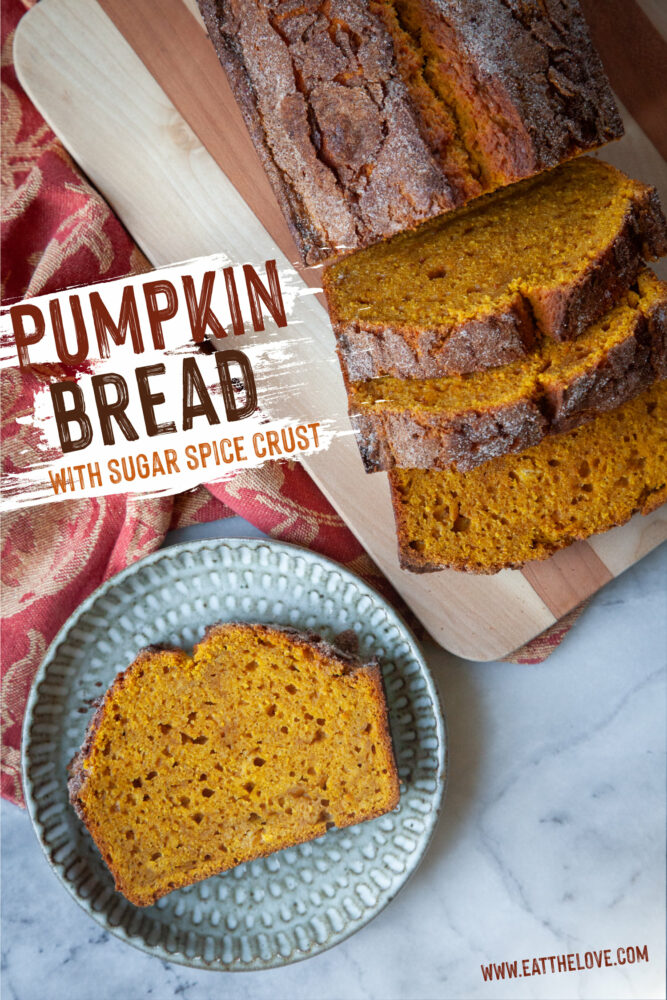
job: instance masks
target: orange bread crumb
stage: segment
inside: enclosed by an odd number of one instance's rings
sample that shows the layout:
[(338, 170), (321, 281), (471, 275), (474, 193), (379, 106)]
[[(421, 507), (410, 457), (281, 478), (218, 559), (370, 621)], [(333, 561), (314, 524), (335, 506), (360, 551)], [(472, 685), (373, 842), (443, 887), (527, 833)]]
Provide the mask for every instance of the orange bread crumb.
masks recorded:
[(230, 623), (212, 627), (190, 656), (178, 649), (147, 649), (114, 681), (89, 728), (85, 744), (71, 765), (70, 796), (115, 878), (117, 888), (136, 906), (149, 905), (166, 893), (251, 860), (322, 835), (330, 826), (345, 827), (380, 815), (397, 806), (399, 789), (380, 670), (377, 663), (363, 663), (315, 637), (273, 626)]
[(517, 568), (528, 561), (543, 559), (574, 542), (624, 523), (636, 512), (649, 513), (667, 500), (667, 382), (663, 380), (635, 399), (577, 429), (548, 439), (520, 454), (500, 456), (469, 472), (400, 469), (389, 473), (399, 541), (399, 556), (402, 567), (418, 572), (450, 568), (490, 574), (505, 568)]

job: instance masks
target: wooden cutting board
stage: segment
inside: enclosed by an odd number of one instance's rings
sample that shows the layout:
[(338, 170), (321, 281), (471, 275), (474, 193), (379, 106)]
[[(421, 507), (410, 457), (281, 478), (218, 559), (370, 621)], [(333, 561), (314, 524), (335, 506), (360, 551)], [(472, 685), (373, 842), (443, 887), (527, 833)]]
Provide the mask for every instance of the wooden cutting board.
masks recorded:
[[(26, 91), (93, 183), (112, 206), (155, 266), (222, 251), (239, 260), (260, 261), (277, 256), (279, 267), (297, 259), (294, 245), (244, 126), (222, 70), (191, 0), (42, 0), (21, 21), (15, 37), (15, 66)], [(365, 475), (352, 435), (338, 437), (330, 449), (306, 460), (307, 470), (433, 637), (447, 649), (470, 660), (499, 659), (531, 639), (667, 538), (667, 508), (566, 550), (543, 563), (486, 578), (449, 571), (419, 576), (399, 569), (386, 475)], [(312, 297), (310, 319), (316, 336), (308, 341), (308, 361), (318, 373), (303, 389), (305, 411), (345, 421), (346, 397), (333, 355), (334, 340), (324, 307)], [(607, 157), (638, 177), (663, 187), (663, 201), (667, 201), (665, 163), (633, 119), (627, 118), (628, 135)], [(299, 269), (306, 283), (318, 286), (318, 271)]]

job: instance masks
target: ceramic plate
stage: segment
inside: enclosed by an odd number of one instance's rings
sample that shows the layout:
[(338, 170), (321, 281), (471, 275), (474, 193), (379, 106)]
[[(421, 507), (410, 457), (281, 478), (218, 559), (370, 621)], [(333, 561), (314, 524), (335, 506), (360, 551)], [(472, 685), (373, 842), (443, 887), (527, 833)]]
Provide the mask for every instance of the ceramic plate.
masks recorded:
[[(312, 956), (345, 939), (369, 921), (394, 897), (421, 860), (436, 822), (444, 788), (446, 755), (444, 723), (435, 687), (412, 635), (390, 606), (364, 582), (331, 561), (297, 547), (265, 540), (209, 539), (163, 549), (112, 578), (85, 601), (56, 636), (37, 675), (28, 703), (23, 736), (24, 787), (30, 815), (48, 861), (64, 885), (89, 914), (113, 934), (166, 960), (208, 969), (245, 970), (275, 967)], [(317, 840), (244, 865), (163, 897), (150, 908), (138, 909), (114, 890), (112, 877), (68, 800), (66, 784), (68, 762), (81, 744), (92, 711), (90, 703), (107, 689), (117, 672), (127, 667), (141, 648), (160, 641), (191, 649), (209, 623), (222, 620), (270, 622), (314, 630), (329, 639), (351, 627), (358, 635), (362, 655), (376, 654), (382, 663), (401, 785), (400, 804), (394, 812), (351, 828), (332, 830)]]

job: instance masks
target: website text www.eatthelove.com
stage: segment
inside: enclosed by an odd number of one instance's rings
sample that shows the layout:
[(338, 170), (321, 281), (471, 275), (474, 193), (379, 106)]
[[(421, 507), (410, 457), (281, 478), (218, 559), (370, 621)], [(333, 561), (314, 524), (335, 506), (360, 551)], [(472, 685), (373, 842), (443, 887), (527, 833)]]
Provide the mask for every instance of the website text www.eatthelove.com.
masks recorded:
[(481, 964), (481, 970), (484, 981), (512, 979), (548, 974), (557, 974), (577, 972), (627, 965), (649, 961), (648, 946), (630, 946), (606, 949), (546, 956), (497, 963)]

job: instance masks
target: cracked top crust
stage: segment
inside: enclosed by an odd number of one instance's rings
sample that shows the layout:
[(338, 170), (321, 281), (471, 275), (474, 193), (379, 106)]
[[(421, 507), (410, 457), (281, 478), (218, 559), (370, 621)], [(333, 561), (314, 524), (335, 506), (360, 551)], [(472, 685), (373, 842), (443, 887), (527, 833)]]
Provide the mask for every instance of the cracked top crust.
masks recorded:
[(534, 170), (545, 169), (577, 153), (622, 136), (623, 128), (601, 60), (591, 41), (583, 14), (576, 0), (431, 0), (432, 7), (455, 33), (467, 60), (475, 67), (480, 81), (495, 81), (518, 114), (530, 137)]
[(257, 148), (306, 263), (315, 263), (341, 251), (357, 248), (416, 225), (482, 192), (529, 174), (621, 134), (622, 129), (602, 68), (592, 48), (577, 4), (524, 2), (515, 10), (500, 0), (468, 3), (428, 0), (408, 5), (421, 19), (417, 25), (406, 20), (398, 0), (198, 0), (207, 26)]
[(337, 248), (350, 249), (395, 232), (454, 206), (454, 199), (444, 175), (420, 135), (403, 85), (397, 76), (390, 38), (364, 4), (335, 0), (322, 5), (313, 3), (202, 0), (200, 7), (262, 159), (306, 261), (312, 263), (333, 253)]

